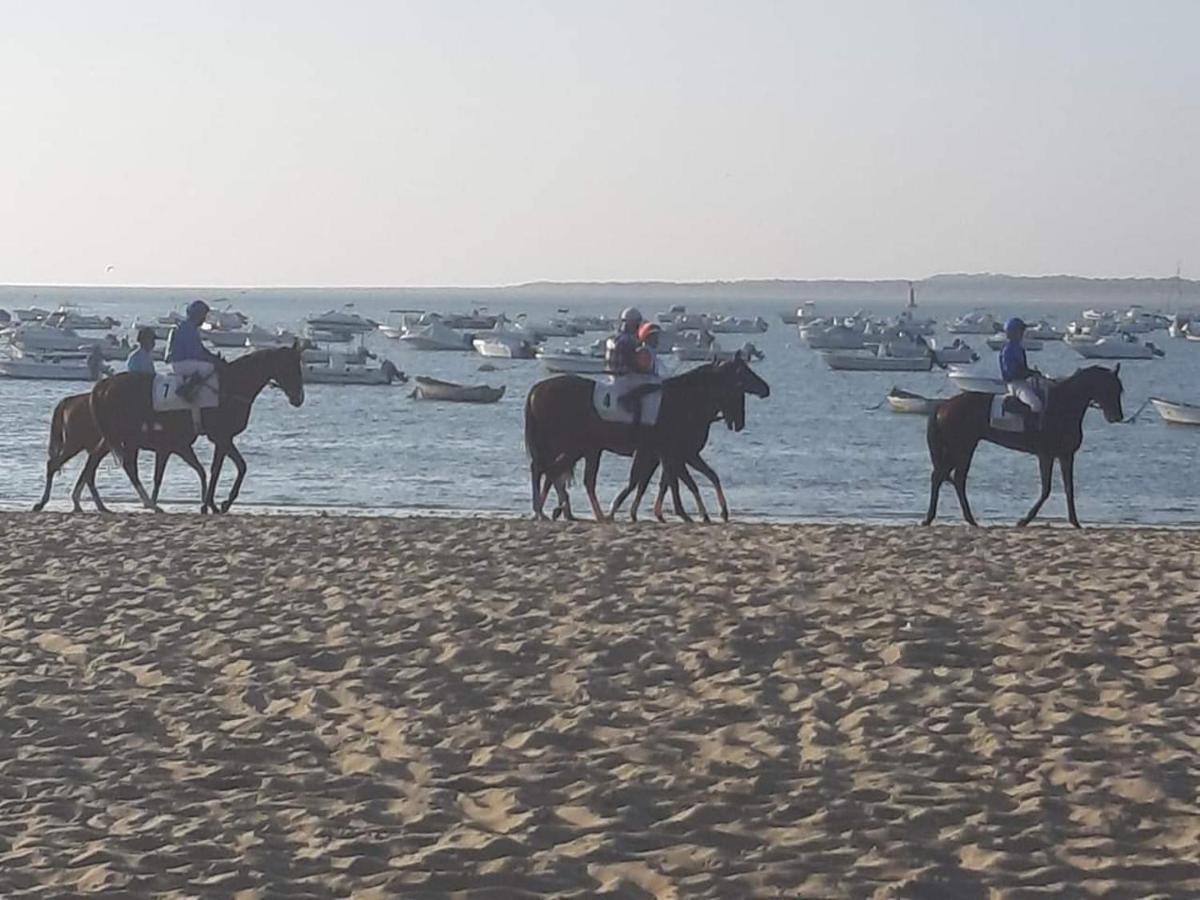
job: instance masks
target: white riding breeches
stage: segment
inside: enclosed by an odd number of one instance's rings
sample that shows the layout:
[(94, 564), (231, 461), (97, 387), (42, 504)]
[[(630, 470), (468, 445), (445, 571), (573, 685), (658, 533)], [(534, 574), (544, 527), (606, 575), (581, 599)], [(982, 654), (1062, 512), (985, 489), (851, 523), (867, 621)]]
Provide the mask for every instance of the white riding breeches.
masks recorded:
[(1024, 403), (1035, 413), (1041, 413), (1044, 408), (1044, 401), (1035, 386), (1032, 379), (1024, 379), (1024, 380), (1007, 383), (1008, 392)]
[(202, 375), (206, 377), (212, 374), (214, 370), (214, 364), (210, 362), (202, 360), (192, 360), (177, 360), (172, 363), (172, 369), (175, 374), (183, 376)]

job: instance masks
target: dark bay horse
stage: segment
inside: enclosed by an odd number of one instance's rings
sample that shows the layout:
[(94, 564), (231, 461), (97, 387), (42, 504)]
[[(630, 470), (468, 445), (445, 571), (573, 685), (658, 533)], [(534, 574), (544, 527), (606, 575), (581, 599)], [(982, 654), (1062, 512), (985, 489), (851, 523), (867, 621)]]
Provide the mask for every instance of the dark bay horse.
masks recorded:
[[(679, 477), (676, 462), (689, 456), (701, 433), (705, 438), (714, 419), (737, 398), (749, 393), (762, 397), (769, 396), (769, 387), (740, 356), (727, 362), (707, 364), (663, 382), (661, 405), (657, 425), (634, 430), (629, 424), (606, 422), (596, 414), (593, 404), (594, 380), (572, 375), (555, 376), (533, 385), (525, 405), (525, 437), (530, 459), (532, 503), (535, 516), (544, 518), (544, 503), (551, 486), (556, 488), (566, 516), (571, 516), (564, 483), (578, 460), (585, 459), (584, 482), (596, 521), (606, 521), (595, 490), (601, 455), (605, 451), (632, 457), (642, 446), (663, 462), (665, 474), (672, 479)], [(678, 504), (678, 486), (672, 481), (673, 496)]]
[[(685, 521), (690, 521), (679, 501), (676, 480), (682, 480), (694, 498), (703, 521), (707, 523), (711, 521), (697, 486), (688, 471), (689, 467), (706, 476), (714, 487), (718, 500), (723, 521), (729, 522), (728, 504), (718, 475), (699, 454), (707, 442), (710, 426), (722, 418), (730, 431), (740, 432), (745, 426), (745, 393), (739, 391), (722, 404), (722, 410), (705, 429), (695, 431), (693, 446), (689, 448), (678, 448), (686, 453), (683, 459), (675, 461), (675, 479), (664, 470), (654, 507), (654, 515), (659, 522), (664, 521), (662, 510), (666, 492), (671, 489), (676, 514)], [(614, 500), (609, 515), (613, 518), (629, 494), (636, 490), (630, 512), (630, 521), (637, 521), (637, 510), (648, 486), (660, 464), (660, 457), (651, 445), (642, 445), (636, 453), (631, 466), (627, 485)]]
[[(52, 415), (44, 491), (42, 496), (32, 509), (36, 512), (44, 509), (50, 497), (54, 476), (72, 459), (82, 451), (99, 451), (102, 439), (91, 412), (90, 393), (68, 396), (57, 404)], [(166, 432), (153, 429), (140, 437), (139, 449), (153, 450), (156, 454), (156, 479), (152, 500), (156, 500), (161, 479), (167, 460), (172, 453), (179, 455), (197, 474), (200, 480), (201, 498), (206, 496), (207, 474), (195, 454), (190, 441), (182, 444), (172, 444), (167, 439), (170, 435)], [(71, 495), (75, 512), (81, 511), (80, 497), (86, 484), (98, 511), (107, 512), (96, 487), (93, 470), (89, 473), (86, 467), (77, 480)]]
[(1041, 494), (1029, 512), (1017, 524), (1024, 527), (1035, 517), (1050, 494), (1054, 462), (1058, 460), (1066, 493), (1069, 522), (1076, 527), (1081, 527), (1076, 514), (1074, 490), (1074, 458), (1083, 440), (1082, 422), (1089, 405), (1098, 405), (1109, 423), (1119, 422), (1123, 419), (1120, 363), (1112, 370), (1098, 366), (1082, 369), (1055, 385), (1050, 393), (1042, 430), (1030, 433), (1011, 433), (991, 428), (988, 424), (993, 395), (971, 392), (963, 393), (944, 402), (928, 420), (927, 439), (933, 467), (929, 508), (923, 524), (929, 525), (936, 517), (940, 488), (947, 479), (952, 479), (965, 520), (972, 526), (977, 526), (966, 495), (966, 481), (973, 456), (981, 440), (1038, 456), (1041, 477)]
[[(247, 428), (252, 405), (261, 391), (269, 384), (282, 388), (293, 408), (304, 403), (302, 345), (298, 342), (292, 346), (254, 351), (223, 366), (220, 371), (220, 406), (202, 411), (203, 430), (214, 446), (212, 467), (202, 509), (227, 512), (238, 495), (246, 473), (246, 462), (232, 441)], [(155, 498), (148, 496), (138, 477), (136, 455), (141, 438), (160, 424), (165, 438), (174, 446), (192, 443), (196, 437), (190, 411), (155, 414), (147, 376), (123, 372), (100, 382), (91, 390), (90, 407), (103, 441), (99, 450), (90, 454), (84, 473), (91, 479), (103, 455), (111, 449), (119, 459), (144, 505), (155, 510), (158, 484), (161, 480), (161, 468), (156, 466)], [(215, 494), (223, 462), (227, 456), (239, 470), (228, 497), (217, 509)]]

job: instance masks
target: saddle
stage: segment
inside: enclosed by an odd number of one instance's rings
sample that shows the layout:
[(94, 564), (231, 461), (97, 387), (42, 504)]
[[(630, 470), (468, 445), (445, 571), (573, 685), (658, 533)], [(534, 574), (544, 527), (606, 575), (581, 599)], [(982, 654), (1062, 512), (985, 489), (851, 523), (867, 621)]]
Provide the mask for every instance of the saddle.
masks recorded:
[(661, 385), (661, 379), (655, 376), (636, 374), (604, 375), (596, 377), (593, 398), (593, 405), (596, 413), (605, 422), (633, 425), (635, 418), (636, 403), (622, 402), (630, 392), (634, 392), (635, 400), (640, 394), (640, 425), (656, 425), (661, 405), (662, 391), (649, 389)]
[[(995, 430), (1013, 433), (1030, 433), (1040, 431), (1044, 414), (1035, 413), (1029, 406), (1014, 395), (1008, 394), (993, 395), (989, 412), (989, 426)], [(1042, 392), (1047, 398), (1044, 402), (1048, 404), (1049, 384), (1042, 382)]]
[(215, 371), (209, 375), (199, 378), (174, 374), (156, 374), (153, 379), (152, 390), (152, 405), (155, 412), (174, 412), (218, 407), (220, 400), (219, 374)]

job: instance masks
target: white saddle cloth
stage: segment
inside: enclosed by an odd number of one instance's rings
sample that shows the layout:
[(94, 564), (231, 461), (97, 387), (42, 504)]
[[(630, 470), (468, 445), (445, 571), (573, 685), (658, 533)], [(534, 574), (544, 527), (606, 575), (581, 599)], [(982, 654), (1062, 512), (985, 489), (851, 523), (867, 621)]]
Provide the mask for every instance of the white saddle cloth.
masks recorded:
[[(617, 376), (603, 375), (596, 377), (593, 399), (595, 411), (600, 418), (607, 422), (633, 424), (633, 415), (628, 408), (619, 402), (619, 398), (635, 387), (648, 384), (661, 384), (661, 379), (654, 376), (635, 374)], [(657, 389), (641, 398), (641, 425), (653, 425), (657, 423), (661, 403), (662, 391)]]
[(218, 374), (214, 371), (194, 390), (191, 404), (178, 394), (178, 387), (184, 383), (187, 376), (172, 374), (155, 374), (152, 389), (153, 410), (157, 412), (167, 412), (196, 409), (215, 408), (220, 404)]
[(989, 426), (996, 430), (1015, 433), (1021, 433), (1025, 431), (1025, 416), (1019, 413), (1007, 412), (1004, 408), (1004, 403), (1012, 395), (1004, 394), (993, 395), (989, 415)]

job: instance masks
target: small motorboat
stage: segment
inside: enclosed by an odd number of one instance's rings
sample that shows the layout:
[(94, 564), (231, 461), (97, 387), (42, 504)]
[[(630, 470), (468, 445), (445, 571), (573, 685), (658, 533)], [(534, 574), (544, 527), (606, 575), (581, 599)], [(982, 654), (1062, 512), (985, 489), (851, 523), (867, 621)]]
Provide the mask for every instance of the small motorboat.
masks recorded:
[(956, 337), (951, 344), (942, 347), (939, 341), (931, 338), (928, 342), (928, 346), (934, 351), (937, 363), (943, 366), (972, 363), (979, 360), (978, 354), (965, 342)]
[(813, 350), (862, 350), (865, 345), (864, 329), (855, 325), (839, 324), (820, 325), (811, 324), (800, 328), (800, 336)]
[(603, 354), (568, 347), (557, 351), (549, 351), (543, 348), (537, 351), (536, 355), (547, 371), (558, 373), (570, 373), (597, 374), (605, 371), (605, 360)]
[(1089, 359), (1151, 359), (1165, 356), (1164, 351), (1149, 342), (1142, 343), (1131, 335), (1123, 333), (1118, 336), (1103, 337), (1091, 343), (1070, 342), (1069, 346), (1082, 356)]
[(1163, 420), (1171, 424), (1200, 426), (1200, 405), (1191, 404), (1151, 397), (1150, 402)]
[(753, 318), (741, 318), (734, 316), (717, 316), (712, 321), (710, 329), (713, 333), (734, 334), (748, 334), (765, 333), (769, 326), (768, 321), (760, 316)]
[(478, 385), (468, 386), (417, 375), (415, 379), (416, 385), (411, 395), (414, 399), (466, 403), (495, 403), (505, 395), (506, 386), (494, 387), (487, 385)]
[(341, 310), (331, 310), (323, 314), (310, 316), (305, 321), (307, 336), (315, 341), (323, 343), (348, 343), (354, 338), (375, 332), (379, 324), (353, 311), (353, 304), (348, 304)]
[(27, 351), (14, 344), (10, 356), (0, 358), (0, 377), (30, 380), (96, 381), (99, 377), (112, 373), (108, 366), (94, 367), (88, 353), (77, 351)]
[(928, 398), (921, 395), (903, 390), (897, 387), (893, 387), (887, 396), (887, 401), (892, 410), (898, 413), (928, 415), (934, 412), (945, 400), (936, 398)]
[(1063, 339), (1065, 333), (1044, 320), (1035, 324), (1028, 326), (1025, 334), (1025, 338), (1038, 340), (1043, 342), (1050, 341), (1059, 341)]
[(466, 336), (445, 325), (437, 315), (430, 315), (415, 322), (407, 323), (395, 339), (406, 347), (423, 351), (469, 351), (472, 347)]
[[(1022, 344), (1025, 350), (1029, 352), (1035, 352), (1043, 350), (1044, 345), (1042, 340), (1029, 337), (1028, 334), (1022, 339)], [(1003, 335), (996, 335), (986, 339), (986, 344), (991, 350), (996, 351), (1002, 350), (1008, 338)]]
[(934, 362), (932, 354), (927, 347), (920, 355), (913, 353), (893, 353), (890, 344), (880, 344), (875, 352), (836, 351), (822, 352), (822, 357), (831, 369), (845, 371), (930, 371)]
[(535, 355), (534, 345), (527, 339), (521, 336), (506, 332), (495, 330), (475, 337), (472, 343), (476, 351), (481, 355), (487, 357), (521, 359), (532, 359)]
[(975, 371), (958, 367), (951, 367), (946, 374), (960, 391), (994, 394), (1004, 393), (1007, 389), (1002, 379)]
[(967, 334), (990, 335), (1003, 330), (1001, 326), (991, 314), (984, 312), (973, 312), (957, 317), (946, 329), (953, 334)]
[(390, 385), (395, 382), (404, 383), (409, 379), (393, 363), (385, 359), (379, 367), (369, 365), (352, 354), (348, 355), (333, 352), (325, 362), (306, 362), (302, 364), (304, 382), (312, 384), (361, 385)]
[(61, 305), (55, 311), (44, 317), (44, 324), (53, 327), (76, 331), (107, 331), (120, 325), (119, 321), (111, 317), (97, 315), (83, 312), (69, 305)]

